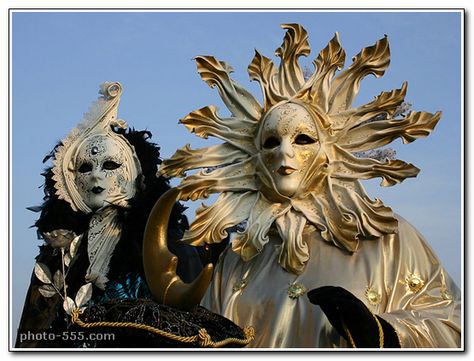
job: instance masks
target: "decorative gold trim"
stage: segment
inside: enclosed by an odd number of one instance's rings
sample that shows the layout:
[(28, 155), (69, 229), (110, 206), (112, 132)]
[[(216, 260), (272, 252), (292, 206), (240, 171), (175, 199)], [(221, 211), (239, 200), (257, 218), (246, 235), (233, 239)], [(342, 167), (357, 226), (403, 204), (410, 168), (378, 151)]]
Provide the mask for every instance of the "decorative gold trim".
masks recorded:
[(122, 327), (127, 328), (131, 328), (143, 330), (160, 335), (160, 336), (184, 343), (198, 343), (200, 347), (208, 347), (217, 348), (225, 346), (232, 343), (245, 346), (255, 338), (255, 331), (253, 327), (249, 326), (243, 329), (245, 339), (229, 338), (216, 342), (212, 341), (211, 337), (205, 328), (200, 329), (197, 335), (184, 337), (184, 336), (175, 335), (148, 325), (129, 322), (96, 322), (86, 323), (80, 319), (81, 310), (79, 308), (75, 308), (72, 312), (72, 323), (84, 328), (105, 327), (111, 327), (118, 328)]
[(375, 314), (372, 314), (377, 324), (379, 336), (379, 348), (383, 348), (384, 346), (384, 335), (383, 328), (380, 322)]
[(352, 347), (353, 348), (357, 348), (357, 347), (349, 330), (347, 326), (343, 321), (342, 324), (344, 331), (346, 334)]
[[(384, 348), (384, 335), (383, 328), (380, 322), (375, 314), (371, 313), (375, 320), (378, 328), (379, 340), (379, 348)], [(350, 343), (353, 348), (357, 348), (357, 346), (346, 324), (342, 321), (342, 326), (348, 338)]]

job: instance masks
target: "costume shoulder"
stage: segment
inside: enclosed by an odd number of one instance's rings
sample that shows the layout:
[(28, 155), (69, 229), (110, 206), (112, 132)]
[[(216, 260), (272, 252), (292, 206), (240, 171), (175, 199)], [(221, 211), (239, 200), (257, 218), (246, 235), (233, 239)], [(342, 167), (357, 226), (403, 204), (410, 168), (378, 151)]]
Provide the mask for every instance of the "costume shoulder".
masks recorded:
[(389, 290), (387, 305), (384, 312), (379, 315), (394, 327), (399, 337), (401, 346), (407, 348), (460, 347), (461, 321), (460, 323), (461, 295), (459, 289), (444, 268), (436, 254), (422, 235), (408, 222), (400, 216), (396, 215), (399, 224), (398, 229), (398, 234), (392, 237), (386, 237), (389, 241), (384, 247), (386, 262), (385, 269), (387, 290)]

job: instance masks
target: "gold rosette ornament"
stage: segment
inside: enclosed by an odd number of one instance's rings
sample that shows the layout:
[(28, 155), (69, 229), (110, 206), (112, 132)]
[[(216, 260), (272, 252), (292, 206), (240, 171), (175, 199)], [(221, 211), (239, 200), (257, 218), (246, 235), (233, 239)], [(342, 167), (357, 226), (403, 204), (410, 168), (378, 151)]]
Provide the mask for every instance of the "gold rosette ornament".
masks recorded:
[[(216, 106), (208, 106), (192, 112), (180, 121), (190, 131), (203, 139), (212, 136), (223, 140), (221, 144), (194, 150), (187, 144), (161, 165), (159, 175), (183, 178), (179, 186), (163, 196), (149, 220), (145, 237), (144, 255), (146, 276), (156, 299), (180, 307), (190, 307), (205, 292), (212, 270), (209, 265), (193, 285), (184, 284), (176, 275), (176, 259), (166, 250), (166, 225), (171, 207), (176, 200), (195, 200), (205, 198), (214, 193), (220, 194), (215, 203), (209, 206), (203, 204), (196, 212), (196, 216), (182, 240), (194, 245), (218, 243), (228, 236), (227, 229), (246, 221), (246, 230), (237, 233), (232, 242), (233, 249), (245, 262), (257, 256), (269, 241), (268, 233), (271, 228), (276, 230), (283, 241), (278, 263), (286, 270), (297, 275), (303, 272), (309, 257), (309, 249), (302, 235), (304, 229), (309, 223), (319, 230), (323, 239), (349, 252), (355, 252), (363, 240), (375, 240), (384, 235), (397, 232), (397, 222), (391, 209), (377, 199), (370, 199), (359, 180), (380, 177), (382, 186), (391, 186), (418, 174), (419, 168), (397, 159), (382, 161), (359, 155), (386, 145), (400, 137), (405, 144), (430, 134), (442, 113), (415, 112), (400, 112), (407, 90), (407, 83), (392, 91), (382, 92), (369, 103), (356, 107), (352, 107), (362, 79), (370, 74), (381, 78), (390, 63), (389, 39), (384, 37), (355, 56), (351, 65), (343, 71), (346, 55), (337, 33), (313, 61), (315, 72), (306, 78), (297, 59), (310, 53), (307, 31), (299, 24), (285, 24), (286, 33), (282, 44), (276, 51), (280, 65), (256, 51), (248, 70), (251, 80), (259, 81), (263, 94), (263, 105), (231, 78), (232, 68), (226, 63), (211, 56), (196, 56), (197, 69), (203, 80), (211, 87), (216, 88), (231, 114), (228, 118), (220, 116)], [(199, 171), (186, 177), (189, 170)]]

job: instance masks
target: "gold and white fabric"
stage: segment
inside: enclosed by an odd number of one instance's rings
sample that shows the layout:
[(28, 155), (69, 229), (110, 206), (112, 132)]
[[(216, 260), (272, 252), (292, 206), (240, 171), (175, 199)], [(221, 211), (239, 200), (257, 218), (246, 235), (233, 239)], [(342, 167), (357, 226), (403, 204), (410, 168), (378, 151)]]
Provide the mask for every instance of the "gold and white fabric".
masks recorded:
[(459, 290), (441, 265), (439, 260), (423, 238), (407, 221), (397, 216), (399, 224), (398, 234), (386, 235), (380, 239), (364, 242), (356, 253), (351, 254), (325, 242), (315, 227), (306, 227), (302, 235), (310, 249), (310, 258), (304, 272), (298, 275), (287, 272), (278, 263), (278, 256), (283, 243), (277, 233), (271, 233), (269, 243), (258, 256), (247, 262), (243, 261), (230, 247), (222, 254), (211, 285), (202, 302), (203, 306), (230, 319), (242, 327), (250, 325), (255, 328), (255, 339), (247, 347), (268, 348), (301, 348), (351, 347), (330, 324), (320, 308), (310, 303), (305, 293), (312, 289), (327, 285), (343, 287), (354, 294), (375, 314), (383, 318), (393, 326), (403, 348), (451, 348), (460, 346), (460, 313), (461, 303)]

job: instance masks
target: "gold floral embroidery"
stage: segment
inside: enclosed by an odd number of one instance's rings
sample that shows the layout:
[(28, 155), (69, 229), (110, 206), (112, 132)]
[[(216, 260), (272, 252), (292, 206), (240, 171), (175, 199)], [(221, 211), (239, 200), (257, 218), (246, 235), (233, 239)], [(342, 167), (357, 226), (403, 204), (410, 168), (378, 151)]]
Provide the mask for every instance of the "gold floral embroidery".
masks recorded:
[(380, 304), (381, 300), (381, 296), (376, 290), (369, 286), (366, 290), (365, 293), (365, 295), (370, 304), (374, 306)]
[(301, 296), (305, 294), (307, 290), (306, 289), (303, 284), (297, 283), (293, 283), (289, 285), (288, 290), (287, 292), (289, 297), (292, 299), (296, 299)]
[(423, 279), (417, 274), (415, 273), (410, 273), (405, 279), (405, 283), (410, 291), (416, 293), (421, 290), (425, 283)]

